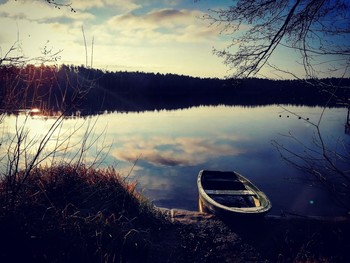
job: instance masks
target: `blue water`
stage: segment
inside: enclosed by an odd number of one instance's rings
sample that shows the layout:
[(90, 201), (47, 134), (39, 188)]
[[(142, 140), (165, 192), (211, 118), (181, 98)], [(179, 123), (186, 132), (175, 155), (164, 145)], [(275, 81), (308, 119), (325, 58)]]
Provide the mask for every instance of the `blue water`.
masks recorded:
[[(70, 146), (55, 157), (55, 162), (60, 158), (74, 158), (74, 154), (82, 143), (81, 139), (86, 131), (86, 126), (93, 130), (86, 142), (87, 148), (83, 155), (85, 162), (94, 162), (101, 167), (112, 166), (129, 180), (138, 180), (138, 190), (143, 192), (155, 205), (162, 207), (198, 210), (198, 195), (196, 183), (197, 174), (201, 169), (216, 170), (234, 170), (245, 176), (265, 192), (272, 202), (273, 206), (270, 214), (280, 214), (282, 211), (306, 215), (341, 215), (347, 212), (335, 205), (330, 196), (321, 189), (304, 173), (284, 161), (272, 141), (282, 144), (295, 152), (304, 152), (291, 136), (313, 149), (317, 131), (313, 125), (318, 123), (322, 114), (320, 129), (325, 145), (342, 152), (350, 149), (350, 135), (344, 133), (344, 124), (346, 116), (346, 109), (342, 108), (323, 109), (319, 107), (305, 107), (287, 106), (281, 107), (274, 105), (261, 107), (229, 107), (225, 106), (209, 107), (199, 107), (180, 110), (131, 113), (107, 113), (86, 118), (72, 118), (64, 121), (60, 130), (60, 136), (56, 133), (50, 147), (56, 144), (59, 137), (74, 132), (69, 141)], [(26, 120), (31, 135), (43, 133), (52, 124), (53, 120), (37, 117)], [(10, 134), (16, 118), (25, 118), (13, 116), (4, 123)], [(350, 163), (342, 163), (342, 169), (350, 169)], [(94, 138), (99, 139), (95, 143)]]

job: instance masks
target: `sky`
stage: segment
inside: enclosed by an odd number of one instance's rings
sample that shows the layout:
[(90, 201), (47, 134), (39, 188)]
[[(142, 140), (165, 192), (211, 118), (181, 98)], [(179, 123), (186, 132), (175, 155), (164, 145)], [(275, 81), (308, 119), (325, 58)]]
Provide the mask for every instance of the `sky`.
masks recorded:
[[(71, 12), (70, 8), (57, 9), (42, 0), (0, 0), (0, 54), (2, 58), (15, 42), (18, 49), (11, 54), (23, 54), (31, 58), (41, 56), (43, 52), (51, 54), (60, 50), (58, 64), (91, 65), (95, 68), (112, 71), (138, 71), (160, 73), (170, 73), (200, 77), (212, 77), (223, 78), (231, 74), (228, 67), (223, 64), (223, 60), (212, 54), (213, 48), (222, 49), (230, 45), (231, 37), (221, 33), (222, 29), (218, 26), (210, 26), (210, 21), (201, 18), (211, 9), (227, 8), (232, 1), (225, 0), (71, 0), (72, 6), (76, 12)], [(295, 52), (281, 49), (276, 51), (272, 59), (272, 63), (292, 69), (297, 74), (302, 74), (302, 67), (296, 62), (299, 58)], [(257, 77), (263, 77), (274, 78), (279, 76), (264, 68)]]

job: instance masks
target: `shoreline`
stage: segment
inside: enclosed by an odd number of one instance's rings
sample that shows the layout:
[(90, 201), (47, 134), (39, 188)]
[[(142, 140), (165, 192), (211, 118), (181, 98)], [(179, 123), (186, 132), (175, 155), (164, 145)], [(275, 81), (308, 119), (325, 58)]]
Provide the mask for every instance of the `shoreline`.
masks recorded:
[[(192, 223), (205, 220), (217, 219), (221, 219), (213, 214), (202, 212), (176, 208), (170, 208), (160, 207), (154, 206), (156, 210), (160, 211), (162, 213), (172, 221), (170, 222), (176, 222), (174, 221)], [(283, 221), (298, 220), (302, 220), (319, 221), (332, 223), (345, 222), (350, 221), (350, 215), (348, 216), (307, 216), (290, 213), (285, 213), (282, 215), (265, 215), (262, 219), (266, 221), (277, 220)]]

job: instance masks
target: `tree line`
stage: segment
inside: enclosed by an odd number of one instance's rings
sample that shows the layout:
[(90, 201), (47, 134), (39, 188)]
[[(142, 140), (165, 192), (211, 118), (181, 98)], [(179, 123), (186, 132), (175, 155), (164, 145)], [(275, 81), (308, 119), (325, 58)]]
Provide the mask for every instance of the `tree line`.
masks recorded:
[[(22, 67), (15, 66), (1, 65), (0, 70), (0, 89), (1, 109), (8, 111), (33, 107), (48, 111), (62, 111), (66, 110), (73, 111), (79, 110), (85, 114), (90, 114), (102, 111), (135, 111), (186, 108), (191, 106), (224, 104), (229, 105), (254, 106), (273, 104), (286, 104), (316, 106), (340, 106), (339, 102), (349, 97), (349, 89), (350, 79), (346, 78), (341, 79), (333, 78), (318, 80), (274, 80), (254, 78), (234, 79), (203, 78), (172, 74), (118, 71), (114, 72), (72, 65), (51, 66), (43, 65), (39, 66), (29, 65)], [(326, 83), (323, 87), (318, 83)]]

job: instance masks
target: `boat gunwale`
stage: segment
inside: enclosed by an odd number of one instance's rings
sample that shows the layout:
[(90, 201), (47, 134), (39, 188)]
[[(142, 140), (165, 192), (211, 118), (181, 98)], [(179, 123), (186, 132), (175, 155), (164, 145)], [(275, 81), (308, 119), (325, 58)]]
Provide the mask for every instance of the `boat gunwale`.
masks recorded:
[[(205, 202), (226, 212), (230, 212), (238, 214), (244, 214), (261, 215), (265, 214), (270, 210), (272, 206), (270, 201), (266, 195), (261, 191), (252, 183), (246, 178), (240, 174), (234, 171), (229, 171), (237, 175), (239, 181), (250, 188), (250, 190), (256, 194), (259, 200), (265, 199), (267, 204), (263, 206), (251, 207), (229, 207), (221, 204), (216, 201), (208, 195), (203, 187), (202, 182), (202, 176), (204, 172), (224, 172), (222, 171), (218, 171), (200, 170), (197, 180), (197, 184), (199, 193), (199, 197)], [(213, 210), (209, 206), (209, 210)], [(216, 211), (211, 211), (214, 212)]]

